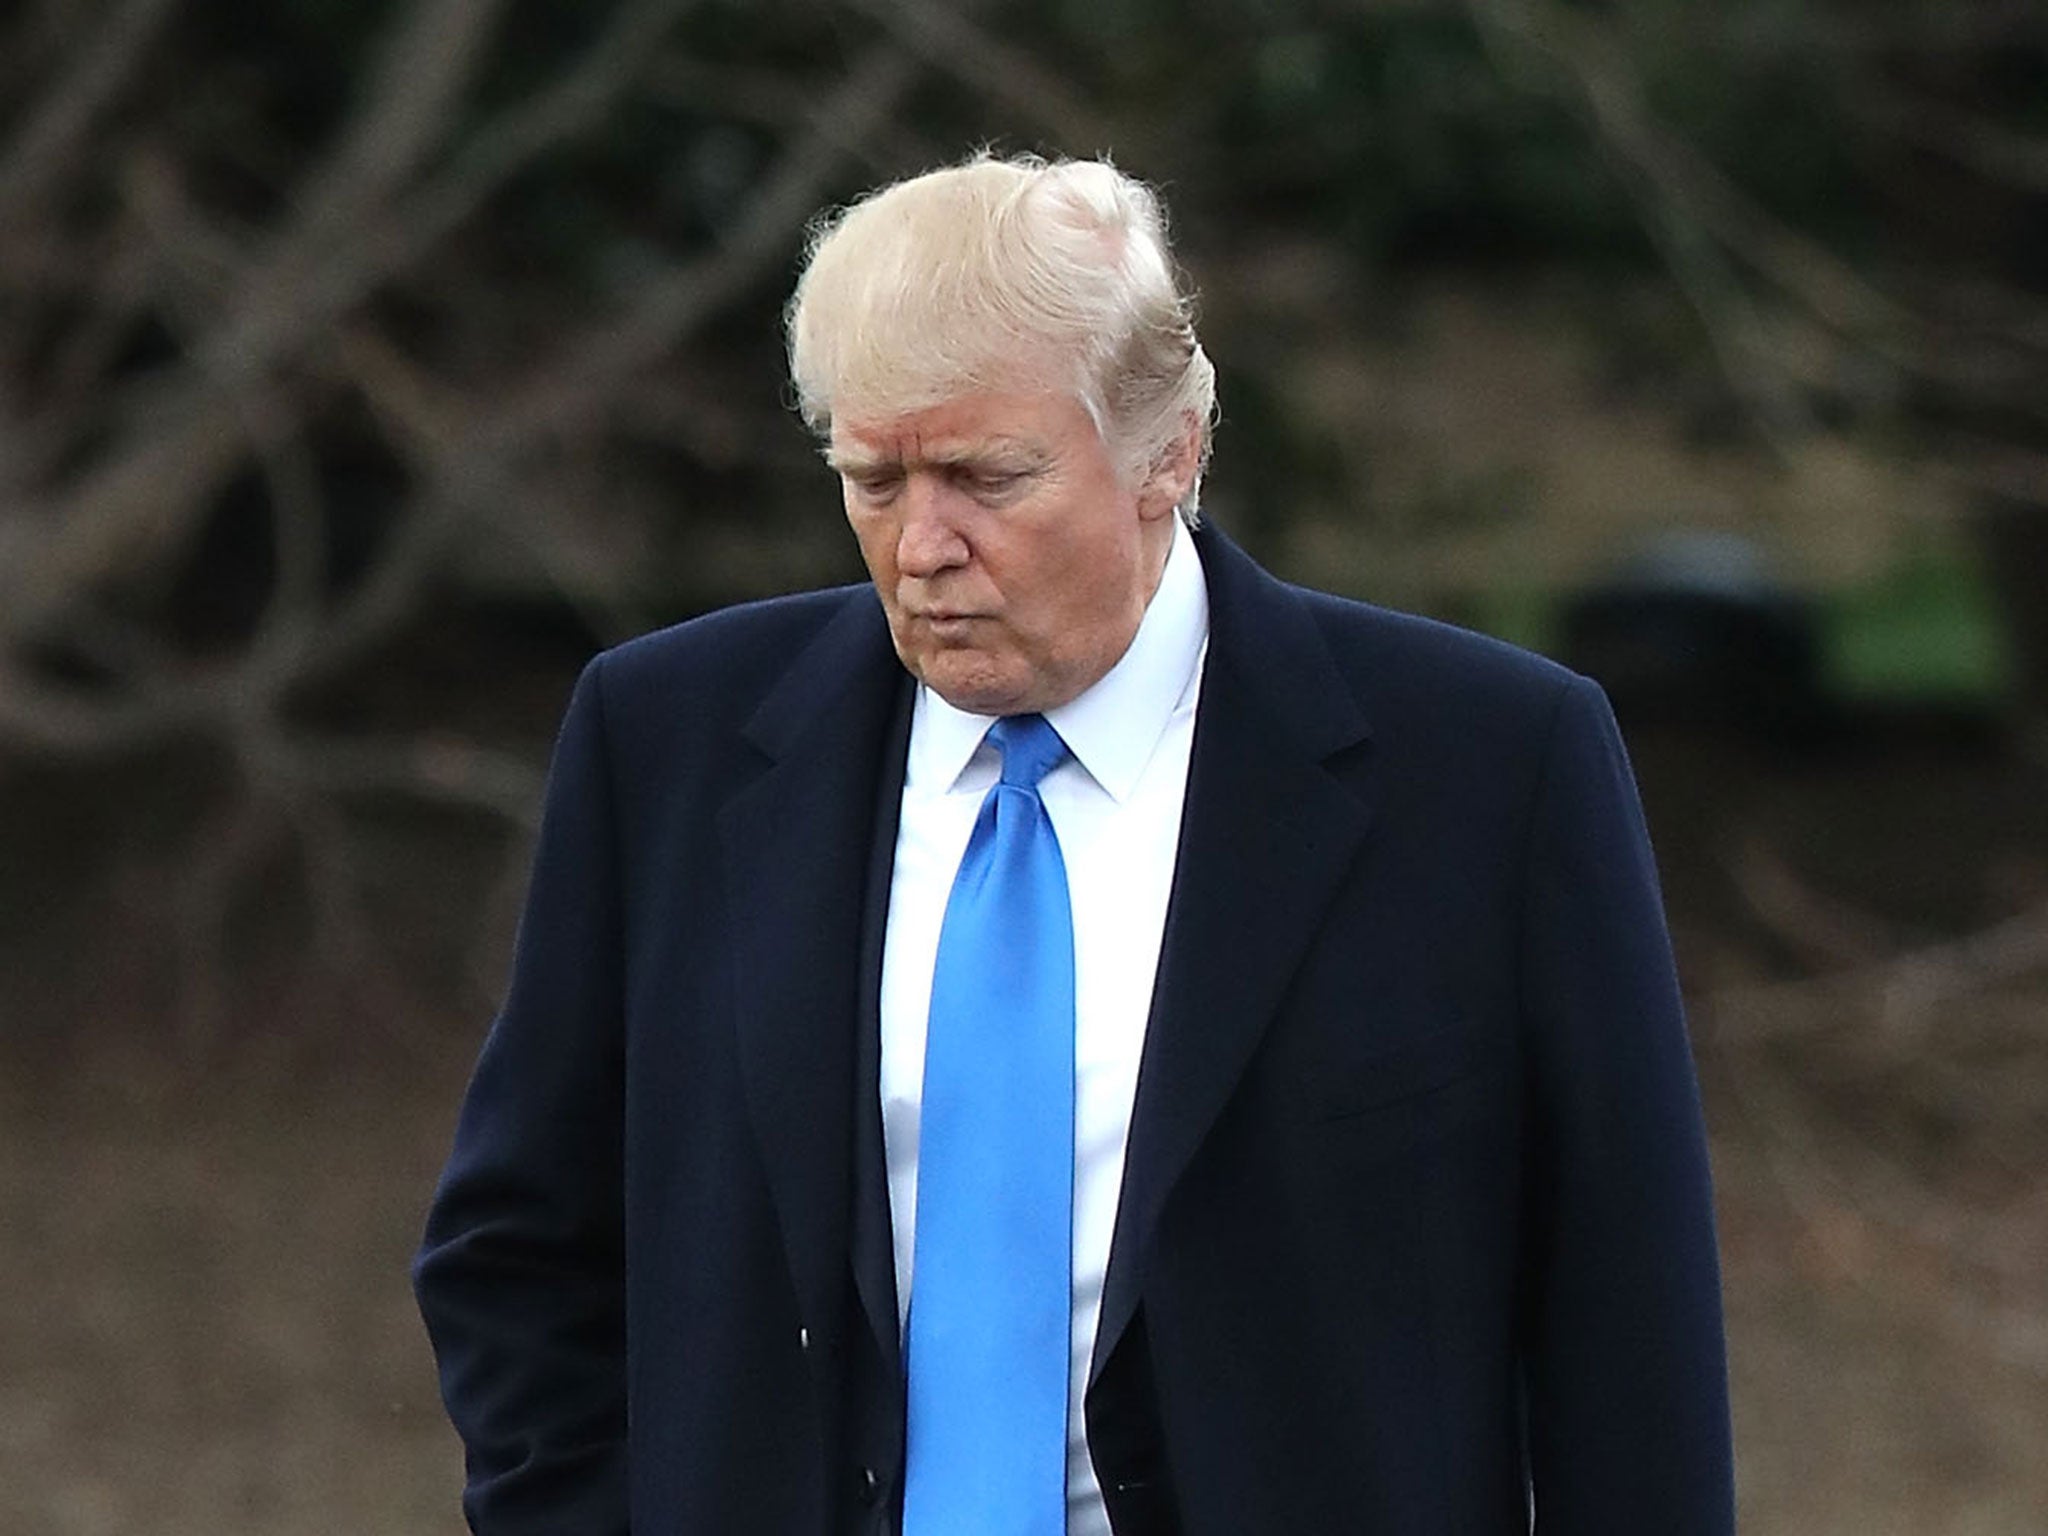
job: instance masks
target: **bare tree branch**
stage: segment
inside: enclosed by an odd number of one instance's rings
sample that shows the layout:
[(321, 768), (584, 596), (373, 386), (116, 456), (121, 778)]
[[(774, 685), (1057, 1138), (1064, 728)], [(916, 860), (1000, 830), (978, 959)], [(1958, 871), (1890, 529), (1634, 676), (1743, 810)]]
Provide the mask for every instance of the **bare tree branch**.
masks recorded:
[[(1985, 1355), (2039, 1374), (2048, 1374), (2048, 1330), (2039, 1289), (2040, 1254), (2024, 1250), (2015, 1255), (2006, 1239), (2017, 1223), (2041, 1232), (2044, 1211), (1976, 1210), (1943, 1197), (1938, 1189), (1894, 1163), (1853, 1133), (1827, 1123), (1811, 1100), (1795, 1092), (1786, 1078), (1739, 1048), (1717, 1050), (1716, 1059), (1754, 1144), (1763, 1149), (1774, 1183), (1816, 1247), (1834, 1257), (1835, 1274), (1872, 1293), (1900, 1293), (1948, 1335)], [(1883, 1261), (1874, 1246), (1896, 1255), (1916, 1252), (1934, 1259), (1932, 1283), (1915, 1283), (1917, 1268)]]
[(604, 32), (565, 74), (530, 99), (500, 114), (467, 141), (444, 173), (418, 191), (395, 220), (415, 247), (432, 242), (462, 221), (511, 176), (543, 152), (590, 129), (659, 54), (658, 44), (674, 22), (695, 0), (629, 0), (615, 14)]
[(284, 565), (256, 644), (230, 664), (193, 678), (157, 677), (136, 693), (76, 697), (32, 682), (0, 659), (0, 729), (45, 750), (79, 752), (125, 750), (158, 735), (214, 727), (243, 730), (274, 713), (288, 693), (344, 667), (410, 617), (461, 529), (524, 498), (520, 464), (539, 449), (604, 417), (639, 376), (784, 256), (844, 154), (884, 127), (916, 76), (916, 67), (898, 48), (884, 45), (865, 55), (758, 185), (717, 250), (646, 284), (620, 318), (568, 343), (557, 360), (535, 370), (536, 382), (492, 404), (462, 398), (362, 326), (340, 333), (333, 355), (413, 460), (419, 488), (371, 570), (336, 607), (316, 609), (323, 514), (287, 419), (277, 405), (246, 389), (217, 393), (179, 446), (212, 455), (179, 475), (141, 472), (50, 529), (50, 540), (32, 548), (40, 575), (64, 577), (47, 588), (25, 586), (26, 603), (7, 616), (14, 624), (45, 624), (63, 611), (118, 554), (114, 541), (132, 531), (122, 515), (184, 487), (192, 495), (240, 463), (252, 444), (266, 475)]
[(534, 441), (536, 435), (570, 430), (586, 422), (635, 376), (760, 277), (770, 264), (788, 257), (791, 239), (815, 210), (832, 173), (848, 150), (885, 126), (917, 76), (916, 65), (894, 46), (877, 46), (864, 55), (822, 105), (809, 128), (761, 180), (715, 252), (641, 285), (627, 313), (569, 349), (555, 364), (539, 372), (539, 383), (495, 411), (475, 436), (473, 449), (492, 459)]
[(2032, 195), (2048, 195), (2048, 137), (2017, 131), (1993, 119), (1924, 98), (1907, 99), (1893, 90), (1869, 88), (1852, 96), (1852, 105), (1864, 118), (1919, 149), (1990, 180)]
[(1763, 920), (1774, 934), (1813, 965), (1828, 968), (1875, 963), (1899, 947), (1899, 940), (1891, 925), (1811, 887), (1761, 837), (1745, 837), (1729, 861), (1729, 872), (1753, 914)]
[(120, 0), (99, 28), (93, 45), (81, 51), (72, 68), (51, 85), (0, 158), (0, 226), (20, 220), (25, 206), (43, 196), (53, 182), (68, 171), (95, 121), (129, 80), (179, 0)]
[[(1474, 16), (1507, 69), (1525, 79), (1563, 81), (1603, 144), (1623, 167), (1653, 229), (1672, 223), (1697, 231), (1824, 324), (1842, 342), (1904, 371), (2048, 420), (2048, 399), (2039, 389), (2040, 363), (2010, 345), (2033, 346), (2034, 328), (2003, 336), (1963, 335), (1896, 298), (1820, 243), (1767, 212), (1689, 143), (1663, 126), (1649, 109), (1638, 73), (1615, 37), (1592, 17), (1545, 0), (1468, 0)], [(1738, 369), (1730, 380), (1751, 400), (1773, 400), (1784, 387), (1741, 364), (1768, 354), (1724, 340), (1741, 324), (1697, 285), (1692, 290), (1704, 324), (1723, 338), (1716, 346)]]
[(508, 0), (423, 0), (415, 6), (399, 8), (363, 106), (352, 115), (348, 129), (323, 166), (310, 175), (297, 202), (299, 213), (285, 243), (301, 245), (329, 237), (349, 220), (378, 209), (410, 182), (446, 138), (479, 59)]
[[(345, 140), (318, 208), (275, 243), (263, 270), (241, 289), (233, 312), (192, 350), (193, 368), (154, 382), (128, 414), (134, 429), (81, 484), (51, 505), (21, 509), (0, 532), (0, 641), (34, 634), (78, 593), (121, 566), (188, 534), (202, 508), (241, 457), (235, 397), (264, 386), (268, 373), (377, 283), (415, 257), (535, 154), (591, 124), (630, 82), (658, 35), (689, 0), (630, 0), (564, 80), (479, 133), (447, 172), (380, 219), (369, 218), (330, 256), (320, 220), (381, 186), (386, 192), (425, 151), (492, 5), (443, 0), (393, 45), (376, 113), (382, 124)], [(425, 58), (429, 103), (413, 110), (388, 98), (406, 82), (404, 63)]]
[(1145, 134), (1140, 124), (1112, 122), (1072, 90), (1068, 82), (1023, 51), (982, 28), (967, 10), (931, 0), (849, 0), (853, 7), (876, 19), (927, 65), (959, 80), (1030, 120), (1043, 124), (1070, 147), (1101, 152), (1115, 148), (1143, 154)]
[(530, 831), (537, 822), (546, 773), (532, 761), (451, 736), (433, 736), (381, 740), (316, 738), (305, 736), (267, 738), (257, 750), (265, 776), (323, 798), (381, 793), (485, 813)]
[(1788, 981), (1755, 983), (1718, 990), (1710, 1001), (1715, 1011), (1742, 1022), (1724, 1025), (1725, 1034), (1760, 1038), (1801, 1026), (1815, 1016), (1845, 1016), (1844, 1009), (1867, 1021), (1879, 1020), (1896, 1038), (1927, 1029), (1945, 1005), (2048, 972), (2048, 905), (2042, 905), (1955, 940), (1884, 954), (1841, 969)]
[(244, 449), (232, 400), (217, 392), (165, 390), (145, 413), (135, 440), (53, 505), (20, 507), (0, 530), (0, 641), (27, 638), (110, 573), (134, 566), (145, 554), (187, 536), (200, 511), (240, 463)]

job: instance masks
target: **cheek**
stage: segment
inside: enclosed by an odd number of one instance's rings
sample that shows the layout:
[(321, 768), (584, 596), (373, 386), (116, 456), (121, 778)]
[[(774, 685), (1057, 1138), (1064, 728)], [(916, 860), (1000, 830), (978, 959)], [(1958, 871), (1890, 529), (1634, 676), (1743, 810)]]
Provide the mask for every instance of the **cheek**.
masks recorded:
[(1091, 611), (1099, 614), (1119, 612), (1134, 578), (1140, 555), (1134, 524), (1117, 523), (1091, 525), (1086, 537), (1078, 538), (1064, 551), (1065, 587), (1077, 604), (1085, 603)]
[(873, 578), (886, 585), (886, 579), (893, 579), (896, 547), (895, 535), (883, 519), (868, 511), (857, 510), (848, 506), (847, 518), (864, 562)]

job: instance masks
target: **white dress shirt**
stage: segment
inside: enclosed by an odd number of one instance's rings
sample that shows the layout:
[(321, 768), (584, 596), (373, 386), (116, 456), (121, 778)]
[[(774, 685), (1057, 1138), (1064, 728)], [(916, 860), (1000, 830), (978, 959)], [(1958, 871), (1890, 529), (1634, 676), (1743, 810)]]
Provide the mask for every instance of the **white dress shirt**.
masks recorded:
[[(1082, 1406), (1115, 1218), (1138, 1070), (1172, 880), (1208, 626), (1206, 587), (1192, 539), (1179, 521), (1161, 582), (1129, 647), (1110, 672), (1084, 694), (1046, 714), (1073, 754), (1042, 780), (1039, 790), (1061, 845), (1073, 914), (1076, 1009), (1071, 1361), (1068, 1409), (1068, 1536), (1107, 1536), (1110, 1526), (1087, 1450)], [(918, 1145), (924, 1055), (932, 975), (945, 907), (981, 802), (999, 775), (999, 755), (981, 741), (992, 719), (962, 712), (921, 686), (915, 700), (885, 936), (880, 1003), (880, 1083), (900, 1321), (906, 1318), (912, 1290)]]

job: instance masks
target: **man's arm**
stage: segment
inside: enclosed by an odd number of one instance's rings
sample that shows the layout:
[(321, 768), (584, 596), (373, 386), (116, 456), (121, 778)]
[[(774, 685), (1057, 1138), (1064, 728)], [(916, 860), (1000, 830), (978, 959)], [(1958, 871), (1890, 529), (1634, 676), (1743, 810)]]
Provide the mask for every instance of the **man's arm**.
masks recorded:
[(623, 1536), (627, 1526), (622, 1177), (621, 915), (598, 661), (579, 680), (558, 741), (508, 996), (480, 1056), (414, 1269), (415, 1290), (438, 1358), (444, 1400), (467, 1449), (465, 1512), (479, 1536)]
[(1652, 1531), (1662, 1536), (1729, 1536), (1734, 1527), (1730, 1440), (1719, 1283), (1706, 1148), (1696, 1085), (1651, 853), (1633, 782), (1611, 713), (1597, 687), (1575, 679), (1561, 701), (1530, 831), (1522, 956), (1531, 1146), (1525, 1267), (1526, 1397), (1536, 1523), (1540, 1536)]

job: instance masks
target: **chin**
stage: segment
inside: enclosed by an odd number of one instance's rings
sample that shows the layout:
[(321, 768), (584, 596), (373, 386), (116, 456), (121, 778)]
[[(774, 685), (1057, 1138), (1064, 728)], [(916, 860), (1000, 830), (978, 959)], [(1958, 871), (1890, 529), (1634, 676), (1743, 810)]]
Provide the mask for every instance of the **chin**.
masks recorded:
[(1029, 712), (1035, 707), (1020, 700), (1013, 694), (955, 687), (942, 680), (928, 684), (938, 695), (955, 708), (967, 713), (995, 717)]
[(1034, 706), (1028, 702), (1029, 688), (1016, 679), (993, 675), (987, 668), (953, 666), (942, 659), (938, 664), (912, 669), (926, 685), (952, 706), (968, 713), (996, 716), (1030, 711)]

